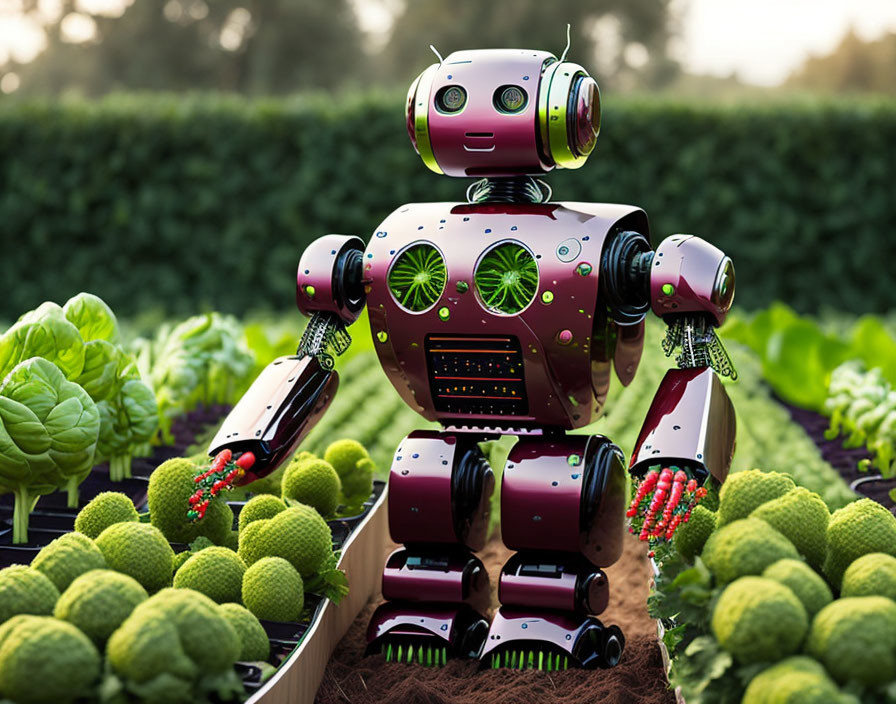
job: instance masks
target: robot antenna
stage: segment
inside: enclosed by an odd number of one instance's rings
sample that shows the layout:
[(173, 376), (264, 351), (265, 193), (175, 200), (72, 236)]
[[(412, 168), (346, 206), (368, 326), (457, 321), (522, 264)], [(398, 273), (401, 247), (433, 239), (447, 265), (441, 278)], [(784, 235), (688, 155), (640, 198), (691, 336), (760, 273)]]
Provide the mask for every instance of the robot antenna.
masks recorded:
[(443, 62), (443, 58), (436, 48), (435, 49), (434, 45), (430, 44), (429, 47), (437, 57), (439, 60), (440, 66)]
[(565, 61), (569, 50), (571, 41), (570, 38), (570, 27), (571, 27), (570, 23), (567, 23), (566, 34), (566, 40), (567, 38), (566, 46), (562, 55), (560, 59), (560, 63), (561, 62)]

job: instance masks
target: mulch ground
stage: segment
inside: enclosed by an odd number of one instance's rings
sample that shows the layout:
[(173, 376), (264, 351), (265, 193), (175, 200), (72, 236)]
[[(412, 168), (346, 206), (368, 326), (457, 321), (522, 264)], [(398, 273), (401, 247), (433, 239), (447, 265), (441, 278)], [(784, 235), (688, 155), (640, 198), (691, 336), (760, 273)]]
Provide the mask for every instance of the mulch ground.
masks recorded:
[[(439, 669), (385, 662), (381, 655), (365, 656), (367, 623), (374, 609), (382, 601), (379, 595), (363, 610), (337, 648), (329, 663), (316, 700), (318, 704), (400, 703), (405, 704), (491, 704), (510, 701), (515, 704), (574, 703), (600, 702), (604, 704), (674, 704), (675, 698), (667, 688), (664, 666), (657, 639), (656, 623), (646, 614), (648, 584), (652, 574), (643, 544), (628, 536), (622, 558), (606, 571), (610, 580), (611, 598), (608, 609), (599, 617), (604, 623), (620, 625), (626, 637), (626, 648), (619, 666), (608, 670), (552, 672), (480, 669), (476, 661), (454, 660)], [(512, 553), (495, 537), (478, 555), (490, 572), (494, 599), (500, 568)], [(382, 558), (396, 546), (389, 545)]]

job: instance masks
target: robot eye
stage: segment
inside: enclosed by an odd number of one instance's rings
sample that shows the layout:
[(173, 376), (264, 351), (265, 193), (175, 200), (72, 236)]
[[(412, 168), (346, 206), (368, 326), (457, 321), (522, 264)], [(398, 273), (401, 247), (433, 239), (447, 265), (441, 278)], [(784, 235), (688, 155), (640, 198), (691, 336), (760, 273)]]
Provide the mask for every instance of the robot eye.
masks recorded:
[(435, 104), (437, 109), (441, 112), (450, 114), (459, 112), (465, 106), (467, 99), (467, 94), (464, 88), (457, 86), (446, 86), (439, 90), (435, 97)]
[(500, 87), (495, 91), (494, 98), (494, 105), (499, 112), (508, 113), (516, 113), (522, 111), (526, 106), (528, 101), (528, 97), (524, 89), (515, 85), (506, 85)]

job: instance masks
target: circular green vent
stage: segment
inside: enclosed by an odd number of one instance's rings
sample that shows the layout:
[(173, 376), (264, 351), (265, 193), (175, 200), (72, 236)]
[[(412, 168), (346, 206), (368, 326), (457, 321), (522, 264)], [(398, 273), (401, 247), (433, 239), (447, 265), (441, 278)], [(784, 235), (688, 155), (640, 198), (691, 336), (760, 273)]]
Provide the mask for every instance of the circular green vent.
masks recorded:
[(515, 314), (527, 307), (534, 297), (538, 286), (538, 270), (535, 260), (529, 251), (519, 244), (509, 242), (498, 245), (487, 252), (482, 258), (477, 267), (474, 278), (478, 293), (485, 306), (490, 310), (506, 314)]
[(441, 297), (446, 281), (446, 268), (442, 256), (434, 246), (424, 243), (413, 245), (399, 254), (392, 266), (388, 276), (388, 285), (392, 294), (400, 305), (413, 312), (421, 312), (433, 306)]

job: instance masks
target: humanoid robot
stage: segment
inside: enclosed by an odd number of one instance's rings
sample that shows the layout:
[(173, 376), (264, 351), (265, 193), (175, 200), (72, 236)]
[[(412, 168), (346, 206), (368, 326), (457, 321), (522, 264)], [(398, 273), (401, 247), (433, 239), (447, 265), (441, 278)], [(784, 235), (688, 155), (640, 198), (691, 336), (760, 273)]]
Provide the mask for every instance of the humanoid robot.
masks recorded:
[[(667, 355), (678, 349), (678, 368), (666, 372), (628, 464), (639, 491), (629, 513), (639, 525), (642, 539), (669, 538), (708, 480), (724, 481), (733, 452), (735, 428), (733, 409), (717, 374), (734, 375), (713, 329), (724, 321), (735, 291), (732, 261), (711, 244), (690, 235), (672, 235), (652, 249), (646, 213), (633, 205), (551, 202), (548, 187), (535, 177), (556, 168), (579, 169), (595, 147), (600, 123), (599, 87), (583, 67), (539, 50), (458, 51), (423, 70), (408, 92), (406, 117), (410, 141), (428, 169), (451, 177), (475, 178), (463, 203), (403, 204), (375, 229), (367, 245), (358, 237), (327, 234), (306, 247), (297, 271), (297, 306), (310, 319), (296, 354), (269, 364), (224, 422), (209, 451), (214, 457), (225, 451), (230, 463), (218, 463), (222, 482), (244, 484), (270, 472), (287, 459), (327, 407), (338, 386), (332, 359), (351, 343), (346, 329), (367, 306), (374, 345), (385, 373), (407, 404), (443, 429), (411, 432), (397, 448), (389, 478), (388, 518), (392, 539), (403, 546), (388, 557), (381, 584), (385, 603), (372, 615), (368, 646), (392, 659), (442, 665), (447, 657), (475, 657), (488, 666), (556, 668), (614, 666), (623, 651), (624, 635), (596, 618), (607, 606), (610, 586), (604, 570), (621, 557), (627, 503), (624, 455), (606, 436), (567, 433), (592, 423), (602, 412), (613, 368), (621, 384), (629, 385), (641, 359), (645, 315), (651, 311), (668, 322)], [(518, 436), (501, 474), (501, 539), (516, 552), (502, 569), (498, 587), (500, 607), (489, 623), (490, 581), (475, 552), (485, 545), (495, 479), (479, 444), (506, 434)]]

